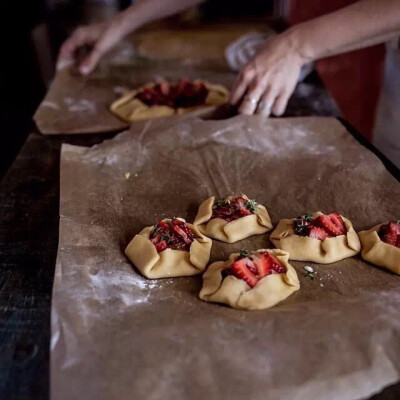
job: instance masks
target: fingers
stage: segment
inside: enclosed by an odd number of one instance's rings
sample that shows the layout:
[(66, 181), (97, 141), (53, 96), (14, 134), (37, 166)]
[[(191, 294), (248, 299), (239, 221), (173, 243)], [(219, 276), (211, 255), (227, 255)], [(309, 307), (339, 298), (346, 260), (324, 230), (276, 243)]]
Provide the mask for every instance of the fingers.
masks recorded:
[(286, 108), (290, 95), (291, 94), (286, 91), (280, 94), (277, 98), (274, 104), (273, 103), (272, 111), (275, 116), (282, 116)]
[(95, 47), (91, 52), (82, 62), (79, 67), (79, 70), (82, 75), (86, 75), (90, 73), (94, 70), (97, 65), (103, 54), (103, 52)]
[(105, 30), (95, 44), (90, 54), (84, 59), (79, 68), (80, 72), (84, 75), (88, 74), (93, 71), (103, 56), (119, 41), (121, 37), (121, 33), (119, 27), (112, 27), (106, 30)]
[(277, 96), (277, 92), (275, 88), (273, 87), (269, 87), (264, 93), (261, 98), (256, 111), (257, 114), (266, 116), (267, 117), (270, 115), (271, 111), (274, 106)]
[(239, 75), (231, 91), (229, 102), (233, 105), (238, 105), (238, 104), (243, 97), (247, 90), (248, 85), (250, 84), (254, 76), (254, 73), (252, 69), (246, 67)]
[(251, 85), (249, 89), (246, 93), (240, 106), (238, 110), (241, 114), (249, 115), (254, 114), (258, 106), (260, 99), (263, 94), (265, 90), (265, 82), (263, 81), (255, 80)]
[(298, 77), (296, 75), (292, 81), (288, 80), (286, 85), (280, 92), (273, 106), (272, 111), (275, 116), (281, 116), (285, 112), (287, 105), (288, 102), (296, 87)]
[(86, 44), (89, 44), (87, 35), (85, 33), (85, 28), (78, 28), (71, 36), (71, 37), (64, 42), (60, 49), (57, 61), (57, 68), (59, 69), (62, 64), (69, 61), (73, 61), (75, 57), (75, 51)]

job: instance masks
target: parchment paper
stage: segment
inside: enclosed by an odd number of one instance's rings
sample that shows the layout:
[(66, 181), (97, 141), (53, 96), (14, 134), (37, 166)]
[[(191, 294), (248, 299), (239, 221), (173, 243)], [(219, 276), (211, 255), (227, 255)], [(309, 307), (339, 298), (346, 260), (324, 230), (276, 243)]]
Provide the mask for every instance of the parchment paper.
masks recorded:
[[(79, 74), (75, 67), (66, 68), (58, 72), (45, 98), (40, 105), (34, 116), (35, 123), (42, 134), (70, 134), (111, 132), (125, 129), (130, 126), (109, 112), (110, 104), (128, 90), (141, 86), (149, 82), (164, 79), (176, 81), (184, 77), (192, 79), (204, 79), (214, 83), (218, 83), (230, 88), (235, 80), (236, 73), (225, 70), (212, 70), (179, 66), (166, 62), (150, 62), (142, 61), (141, 66), (137, 60), (136, 65), (127, 64), (123, 65), (112, 65), (102, 64), (94, 73), (85, 77)], [(205, 111), (209, 112), (211, 107)]]
[[(243, 192), (266, 206), (275, 225), (282, 218), (296, 216), (307, 211), (337, 211), (351, 219), (357, 231), (400, 216), (400, 186), (374, 155), (357, 143), (337, 120), (330, 118), (267, 119), (242, 116), (223, 121), (186, 120), (178, 124), (162, 121), (147, 122), (92, 148), (63, 145), (61, 167), (60, 235), (52, 304), (51, 395), (53, 400), (76, 399), (175, 399), (297, 399), (357, 399), (365, 397), (400, 379), (400, 277), (368, 264), (356, 256), (328, 266), (293, 261), (301, 282), (301, 290), (271, 310), (247, 312), (200, 301), (201, 276), (151, 281), (140, 276), (123, 255), (123, 250), (135, 233), (164, 217), (179, 216), (193, 222), (199, 203), (209, 195), (222, 196)], [(212, 261), (224, 259), (234, 250), (269, 247), (268, 235), (260, 235), (232, 245), (213, 242)], [(312, 265), (317, 272), (314, 280), (304, 277), (304, 265)]]

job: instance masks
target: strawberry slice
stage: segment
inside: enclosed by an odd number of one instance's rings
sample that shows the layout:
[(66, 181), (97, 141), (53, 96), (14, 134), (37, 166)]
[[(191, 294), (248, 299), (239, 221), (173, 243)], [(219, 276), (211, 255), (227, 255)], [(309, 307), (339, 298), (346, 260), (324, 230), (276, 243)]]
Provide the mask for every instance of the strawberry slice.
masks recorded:
[(174, 218), (173, 220), (172, 218), (172, 224), (175, 224), (180, 226), (180, 227), (186, 234), (190, 239), (194, 239), (195, 238), (195, 234), (194, 233), (186, 223), (178, 219)]
[(161, 95), (162, 93), (164, 96), (168, 96), (170, 91), (170, 86), (169, 82), (165, 81), (163, 81), (158, 84)]
[(270, 256), (268, 252), (262, 252), (264, 253), (259, 253), (259, 257), (255, 257), (255, 263), (257, 267), (258, 273), (260, 279), (264, 277), (273, 273), (272, 268), (273, 264), (273, 260)]
[(391, 245), (396, 246), (397, 240), (397, 236), (395, 233), (388, 231), (388, 232), (384, 234), (381, 238), (382, 241), (386, 243)]
[(244, 208), (247, 201), (244, 197), (240, 196), (231, 201), (232, 206), (238, 209)]
[(164, 240), (160, 242), (155, 245), (157, 252), (159, 253), (167, 249), (168, 245), (167, 247), (167, 242)]
[(242, 258), (242, 259), (235, 261), (231, 266), (231, 270), (233, 275), (239, 279), (241, 279), (245, 281), (250, 287), (254, 287), (257, 284), (258, 280), (256, 275), (248, 268), (247, 264), (249, 260), (248, 258)]
[(279, 274), (282, 273), (286, 273), (287, 271), (285, 266), (281, 264), (281, 262), (273, 255), (269, 253), (269, 257), (271, 258), (273, 263), (272, 264), (273, 274), (274, 272), (274, 271)]
[(400, 248), (400, 235), (397, 236), (396, 247)]
[(309, 233), (309, 237), (311, 237), (322, 241), (330, 237), (330, 234), (322, 228), (317, 226), (313, 226), (312, 228), (311, 226)]
[[(321, 227), (331, 235), (334, 236), (338, 236), (342, 234), (342, 229), (333, 223), (329, 215), (322, 215), (313, 220), (313, 224), (317, 227)], [(309, 236), (311, 236), (311, 229), (310, 232)]]
[(379, 231), (379, 235), (382, 241), (388, 244), (395, 246), (397, 246), (400, 229), (400, 224), (395, 222), (396, 221), (390, 221), (388, 224), (382, 225)]
[(192, 242), (192, 241), (188, 236), (186, 232), (180, 227), (177, 225), (173, 225), (173, 230), (179, 235), (180, 235), (186, 244), (191, 244)]
[(155, 244), (159, 243), (159, 242), (161, 238), (161, 233), (157, 233), (152, 239), (150, 239), (153, 244)]
[(341, 234), (346, 234), (347, 230), (345, 225), (343, 219), (339, 213), (335, 212), (332, 213), (328, 215), (331, 220), (336, 227), (340, 229)]
[(251, 211), (243, 207), (244, 208), (240, 208), (239, 212), (240, 216), (245, 216), (252, 215)]
[(389, 231), (397, 235), (399, 235), (400, 233), (400, 223), (396, 223), (395, 221), (390, 221), (389, 226)]

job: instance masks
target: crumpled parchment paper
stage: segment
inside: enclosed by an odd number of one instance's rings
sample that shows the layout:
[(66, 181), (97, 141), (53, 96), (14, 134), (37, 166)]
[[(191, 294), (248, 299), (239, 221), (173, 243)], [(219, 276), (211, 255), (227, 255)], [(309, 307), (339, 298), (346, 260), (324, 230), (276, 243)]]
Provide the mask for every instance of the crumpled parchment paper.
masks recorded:
[(49, 90), (34, 116), (37, 127), (42, 134), (66, 134), (97, 133), (118, 131), (128, 128), (128, 124), (112, 114), (109, 110), (111, 103), (120, 97), (127, 91), (136, 88), (153, 81), (168, 80), (174, 82), (182, 78), (199, 79), (205, 79), (212, 83), (220, 84), (230, 89), (236, 77), (236, 73), (221, 69), (193, 68), (176, 65), (166, 62), (146, 62), (141, 63), (116, 65), (102, 63), (96, 71), (88, 76), (81, 76), (75, 67), (70, 67), (58, 71)]
[[(275, 226), (280, 219), (318, 210), (326, 212), (337, 211), (350, 219), (358, 231), (400, 215), (400, 186), (374, 155), (357, 143), (337, 120), (330, 118), (269, 119), (239, 116), (225, 121), (184, 120), (180, 122), (155, 120), (136, 125), (132, 129), (91, 148), (63, 145), (61, 162), (60, 235), (52, 303), (51, 396), (53, 400), (76, 399), (95, 400), (168, 399), (260, 399), (323, 400), (363, 398), (400, 379), (400, 277), (362, 261), (359, 255), (327, 266), (292, 261), (301, 281), (301, 290), (271, 310), (248, 312), (198, 300), (202, 277), (155, 280), (144, 279), (124, 256), (123, 250), (135, 233), (164, 217), (179, 216), (193, 222), (199, 203), (210, 195), (221, 196), (243, 192), (266, 206)], [(211, 262), (225, 259), (233, 250), (271, 247), (267, 235), (259, 235), (231, 245), (213, 241)], [(314, 281), (305, 277), (303, 267), (312, 265), (316, 272)]]

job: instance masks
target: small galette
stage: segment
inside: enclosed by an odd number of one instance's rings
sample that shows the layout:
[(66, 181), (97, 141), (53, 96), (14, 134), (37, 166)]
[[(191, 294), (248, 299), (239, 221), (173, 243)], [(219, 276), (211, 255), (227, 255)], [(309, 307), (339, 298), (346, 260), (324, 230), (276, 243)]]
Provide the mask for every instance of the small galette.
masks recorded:
[(290, 260), (307, 261), (326, 264), (335, 262), (356, 255), (360, 250), (361, 246), (357, 234), (354, 230), (350, 221), (336, 212), (327, 215), (320, 212), (312, 214), (307, 213), (294, 219), (282, 219), (275, 230), (271, 234), (270, 239), (275, 246), (290, 253)]
[(395, 273), (400, 274), (400, 221), (395, 221), (393, 220), (388, 223), (377, 225), (369, 230), (363, 231), (358, 233), (362, 247), (361, 252), (362, 257), (367, 261), (378, 266), (384, 267)]
[(249, 310), (257, 310), (269, 308), (284, 300), (301, 287), (295, 270), (288, 262), (289, 254), (281, 250), (262, 249), (250, 252), (244, 251), (230, 255), (228, 260), (211, 264), (203, 276), (203, 286), (200, 292), (200, 299), (211, 302), (226, 304), (234, 308)]
[(125, 253), (128, 258), (139, 270), (142, 274), (148, 278), (153, 279), (169, 277), (188, 276), (198, 274), (204, 271), (209, 260), (212, 243), (210, 239), (206, 237), (194, 226), (185, 222), (185, 220), (180, 218), (173, 218), (171, 219), (163, 219), (153, 226), (144, 228), (140, 233), (135, 236), (126, 248)]
[(268, 213), (265, 207), (259, 204), (254, 200), (249, 199), (245, 194), (238, 196), (231, 196), (217, 200), (213, 196), (205, 200), (200, 206), (196, 217), (194, 223), (204, 235), (228, 243), (233, 243), (242, 240), (251, 236), (265, 233), (272, 229), (272, 224)]
[(140, 88), (126, 93), (112, 104), (110, 108), (113, 113), (124, 121), (129, 122), (145, 119), (163, 117), (182, 114), (206, 107), (221, 105), (228, 100), (229, 92), (225, 87), (204, 81), (198, 80), (181, 79), (179, 82), (175, 83), (164, 81), (157, 83), (150, 83)]

